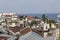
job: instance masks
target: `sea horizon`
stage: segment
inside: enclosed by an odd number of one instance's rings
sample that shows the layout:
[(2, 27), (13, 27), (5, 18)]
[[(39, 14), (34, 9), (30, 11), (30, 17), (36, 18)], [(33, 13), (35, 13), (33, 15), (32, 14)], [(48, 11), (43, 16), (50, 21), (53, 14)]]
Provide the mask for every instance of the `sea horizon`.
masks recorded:
[[(47, 17), (55, 21), (57, 21), (57, 15), (60, 15), (60, 14), (45, 14), (46, 16)], [(38, 16), (36, 17), (41, 18), (43, 14), (39, 14), (35, 13), (37, 14), (19, 14), (17, 15), (26, 16)]]

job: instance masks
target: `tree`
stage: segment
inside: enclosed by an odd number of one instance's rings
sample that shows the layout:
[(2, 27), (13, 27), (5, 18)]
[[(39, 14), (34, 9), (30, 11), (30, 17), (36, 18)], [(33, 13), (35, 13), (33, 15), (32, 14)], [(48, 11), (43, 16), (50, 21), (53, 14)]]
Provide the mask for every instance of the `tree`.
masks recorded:
[(50, 20), (50, 19), (46, 22), (49, 23), (50, 29), (52, 25), (53, 22), (54, 25), (55, 21), (54, 20)]
[(49, 24), (51, 28), (52, 23), (55, 23), (55, 21), (47, 18), (44, 13), (42, 16), (42, 20), (45, 22), (49, 23)]
[(45, 15), (44, 13), (42, 16), (42, 19), (44, 22), (48, 20), (48, 19)]
[(37, 24), (36, 21), (32, 21), (29, 25), (30, 25), (30, 27), (34, 25), (35, 24)]
[(38, 18), (36, 15), (34, 18)]

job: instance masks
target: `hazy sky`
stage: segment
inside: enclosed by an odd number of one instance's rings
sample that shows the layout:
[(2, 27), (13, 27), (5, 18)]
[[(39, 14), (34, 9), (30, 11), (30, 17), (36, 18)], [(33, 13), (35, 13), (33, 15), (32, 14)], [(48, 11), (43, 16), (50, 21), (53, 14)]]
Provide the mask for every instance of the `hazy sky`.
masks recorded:
[(60, 13), (60, 0), (0, 0), (0, 13), (5, 12), (10, 12), (23, 13)]

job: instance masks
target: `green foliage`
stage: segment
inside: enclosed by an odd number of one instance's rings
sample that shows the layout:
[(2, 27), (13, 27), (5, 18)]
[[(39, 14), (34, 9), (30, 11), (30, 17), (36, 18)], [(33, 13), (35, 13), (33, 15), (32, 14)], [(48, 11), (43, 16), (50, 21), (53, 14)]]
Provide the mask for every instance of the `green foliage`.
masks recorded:
[(50, 19), (49, 21), (50, 27), (52, 22)]
[(30, 25), (30, 27), (34, 25), (35, 23), (36, 25), (36, 21), (32, 21), (29, 25)]
[(44, 22), (48, 20), (48, 19), (45, 15), (44, 13), (42, 16), (42, 19)]
[(42, 16), (42, 20), (45, 22), (49, 23), (49, 24), (51, 28), (51, 24), (56, 22), (53, 20), (48, 19), (45, 15), (44, 13)]
[(38, 18), (36, 15), (34, 18)]
[(42, 18), (45, 18), (46, 17), (44, 13), (42, 16)]
[(53, 22), (54, 25), (55, 21), (53, 20), (48, 20), (47, 23), (49, 23), (50, 28)]
[(55, 23), (55, 21), (53, 20), (48, 20), (47, 23)]

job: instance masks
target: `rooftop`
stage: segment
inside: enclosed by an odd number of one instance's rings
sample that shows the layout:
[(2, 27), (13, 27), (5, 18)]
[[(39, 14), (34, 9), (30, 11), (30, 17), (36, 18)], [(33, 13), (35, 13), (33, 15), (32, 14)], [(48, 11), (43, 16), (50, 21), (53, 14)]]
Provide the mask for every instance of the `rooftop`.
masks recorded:
[(49, 37), (45, 38), (38, 34), (34, 32), (30, 31), (30, 32), (26, 34), (19, 38), (21, 39), (18, 40), (55, 40), (55, 38), (53, 37)]

